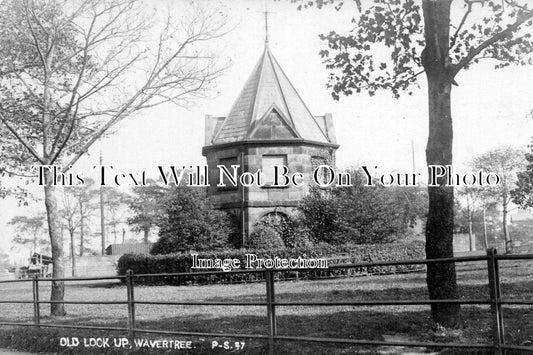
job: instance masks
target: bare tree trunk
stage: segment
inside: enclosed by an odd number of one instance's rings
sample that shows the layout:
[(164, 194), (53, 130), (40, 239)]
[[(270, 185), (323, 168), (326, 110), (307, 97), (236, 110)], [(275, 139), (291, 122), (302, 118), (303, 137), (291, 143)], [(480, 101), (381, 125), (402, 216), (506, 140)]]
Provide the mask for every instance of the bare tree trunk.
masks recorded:
[[(31, 249), (30, 252), (31, 252), (30, 257), (32, 257), (34, 252), (36, 252), (37, 248), (37, 238), (38, 238), (37, 234), (34, 234), (34, 236)], [(41, 252), (42, 254), (42, 251)]]
[(71, 275), (74, 277), (76, 277), (76, 264), (75, 245), (75, 234), (74, 229), (71, 228), (69, 229), (71, 250), (70, 249), (71, 255), (71, 268), (72, 266)]
[[(426, 45), (422, 54), (422, 61), (426, 74), (428, 82), (429, 132), (426, 154), (427, 165), (452, 165), (453, 128), (452, 124), (450, 95), (452, 80), (450, 64), (448, 56), (449, 42), (450, 0), (442, 0), (436, 1), (424, 0), (423, 5)], [(440, 178), (437, 183), (441, 186), (428, 187), (429, 199), (429, 208), (426, 229), (426, 257), (429, 259), (453, 257), (454, 196), (453, 188), (445, 186), (444, 178)], [(427, 283), (430, 299), (454, 299), (458, 298), (455, 263), (433, 263), (427, 265)], [(453, 325), (458, 322), (460, 313), (460, 304), (431, 304), (431, 313), (433, 320), (444, 325)]]
[(475, 239), (473, 233), (473, 212), (468, 195), (466, 197), (467, 203), (468, 223), (469, 243), (469, 248), (470, 252), (475, 251)]
[(470, 216), (469, 221), (469, 236), (470, 248), (470, 252), (475, 251), (476, 247), (475, 248), (476, 243), (475, 240), (475, 236), (473, 233), (472, 219)]
[(488, 239), (487, 235), (486, 218), (485, 208), (485, 204), (483, 201), (483, 219), (484, 237), (484, 243), (485, 249), (488, 249)]
[(113, 225), (112, 223), (113, 228), (114, 242), (114, 244), (117, 244), (117, 237), (116, 222), (114, 220), (114, 216), (113, 219)]
[(512, 242), (507, 226), (508, 206), (504, 201), (503, 208), (503, 212), (502, 210), (503, 216), (503, 231), (505, 243), (505, 253), (511, 253), (512, 251)]
[[(103, 188), (101, 185), (99, 190), (100, 204), (100, 216), (101, 238), (101, 255), (104, 256), (106, 255), (106, 235), (105, 226), (104, 205), (104, 193)], [(100, 165), (103, 165), (103, 161), (102, 152), (100, 149), (100, 157), (99, 161)]]
[[(44, 188), (45, 196), (45, 203), (48, 223), (48, 227), (51, 245), (53, 260), (53, 269), (52, 278), (64, 278), (64, 259), (63, 242), (60, 225), (58, 212), (56, 192), (56, 187), (51, 185), (51, 176), (47, 169), (45, 169), (45, 184)], [(50, 301), (64, 301), (64, 281), (52, 281)], [(66, 315), (64, 303), (51, 303), (51, 316), (62, 316)]]
[(83, 211), (83, 205), (81, 201), (82, 200), (79, 201), (80, 215), (80, 257), (82, 257), (84, 253), (84, 225), (85, 219)]
[(144, 243), (148, 243), (149, 237), (149, 230), (148, 228), (144, 228)]

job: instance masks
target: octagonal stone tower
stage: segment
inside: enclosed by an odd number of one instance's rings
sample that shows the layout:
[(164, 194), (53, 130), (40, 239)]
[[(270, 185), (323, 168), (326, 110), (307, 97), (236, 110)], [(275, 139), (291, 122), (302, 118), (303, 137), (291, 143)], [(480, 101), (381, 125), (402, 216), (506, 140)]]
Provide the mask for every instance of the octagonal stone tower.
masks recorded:
[[(283, 214), (289, 218), (296, 205), (307, 193), (314, 168), (322, 164), (334, 165), (335, 151), (339, 146), (336, 141), (331, 113), (320, 116), (312, 115), (270, 51), (267, 42), (263, 53), (227, 117), (215, 117), (207, 115), (205, 121), (205, 145), (201, 153), (206, 157), (209, 171), (209, 192), (218, 207), (232, 213), (239, 222), (242, 239), (235, 244), (244, 244), (256, 221), (272, 213)], [(265, 186), (261, 187), (254, 185), (250, 187), (237, 186), (217, 187), (219, 180), (219, 170), (216, 165), (240, 165), (241, 172), (254, 172), (261, 168), (265, 175)], [(306, 179), (303, 187), (290, 186), (282, 188), (268, 186), (272, 181), (271, 165), (286, 165), (291, 172), (302, 172)]]

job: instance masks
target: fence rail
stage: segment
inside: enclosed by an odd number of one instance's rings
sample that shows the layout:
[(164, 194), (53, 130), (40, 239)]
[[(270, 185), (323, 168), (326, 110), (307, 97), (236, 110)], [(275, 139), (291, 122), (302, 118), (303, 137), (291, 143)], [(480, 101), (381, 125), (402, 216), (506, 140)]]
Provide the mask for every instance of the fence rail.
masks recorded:
[[(133, 339), (138, 333), (188, 336), (242, 338), (267, 340), (269, 354), (275, 354), (275, 343), (280, 341), (313, 342), (336, 344), (348, 344), (366, 346), (401, 346), (437, 348), (482, 349), (493, 350), (495, 354), (504, 354), (506, 350), (512, 350), (533, 352), (533, 347), (506, 344), (502, 305), (533, 305), (533, 300), (513, 299), (502, 299), (499, 272), (499, 260), (533, 260), (533, 254), (509, 255), (497, 255), (496, 249), (488, 249), (486, 255), (423, 260), (409, 260), (393, 262), (376, 262), (338, 265), (332, 265), (327, 269), (345, 269), (367, 267), (445, 263), (461, 263), (486, 260), (489, 291), (487, 299), (384, 300), (374, 301), (300, 302), (276, 302), (275, 297), (275, 274), (279, 272), (294, 271), (307, 271), (312, 269), (276, 269), (217, 271), (153, 274), (135, 274), (129, 269), (126, 275), (101, 277), (50, 278), (44, 279), (35, 278), (28, 280), (0, 280), (0, 285), (5, 283), (32, 282), (32, 300), (0, 300), (0, 304), (33, 304), (33, 323), (7, 322), (0, 322), (0, 325), (97, 330), (127, 332)], [(365, 340), (361, 339), (307, 337), (283, 335), (277, 333), (276, 307), (301, 306), (317, 307), (340, 306), (365, 306), (431, 305), (432, 304), (454, 304), (491, 305), (492, 343), (469, 344), (448, 342), (449, 343)], [(268, 330), (266, 334), (216, 333), (159, 330), (136, 328), (135, 306), (140, 304), (147, 305), (187, 306), (266, 306)], [(172, 302), (135, 300), (135, 278), (150, 277), (171, 277), (209, 275), (226, 275), (240, 273), (264, 273), (266, 302), (225, 302), (193, 301)], [(53, 303), (80, 304), (128, 305), (128, 327), (89, 326), (41, 323), (40, 305)], [(120, 279), (125, 281), (127, 294), (126, 301), (63, 301), (41, 300), (39, 296), (39, 284), (43, 282), (62, 281), (91, 281)]]

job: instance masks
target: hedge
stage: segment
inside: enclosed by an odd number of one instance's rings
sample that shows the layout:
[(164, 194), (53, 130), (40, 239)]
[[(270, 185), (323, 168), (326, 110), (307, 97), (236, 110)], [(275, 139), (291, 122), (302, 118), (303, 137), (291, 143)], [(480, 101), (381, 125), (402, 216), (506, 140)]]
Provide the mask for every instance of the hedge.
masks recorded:
[[(332, 246), (327, 244), (309, 247), (273, 250), (257, 250), (237, 249), (208, 252), (195, 252), (161, 255), (139, 254), (125, 254), (118, 259), (117, 269), (119, 275), (125, 275), (129, 268), (136, 274), (179, 273), (195, 271), (220, 271), (220, 269), (200, 269), (191, 270), (192, 262), (192, 254), (198, 254), (198, 259), (239, 259), (243, 270), (247, 254), (256, 254), (258, 258), (326, 258), (329, 266), (339, 264), (425, 259), (424, 245), (421, 241), (407, 244), (396, 243), (389, 244), (355, 245)], [(394, 266), (364, 267), (345, 269), (318, 269), (306, 271), (300, 271), (276, 272), (275, 279), (316, 278), (376, 274), (402, 273), (424, 269), (424, 265), (395, 265)], [(264, 273), (257, 273), (213, 275), (183, 276), (143, 277), (135, 278), (135, 284), (160, 284), (181, 285), (193, 283), (204, 284), (226, 282), (252, 282), (264, 279)]]

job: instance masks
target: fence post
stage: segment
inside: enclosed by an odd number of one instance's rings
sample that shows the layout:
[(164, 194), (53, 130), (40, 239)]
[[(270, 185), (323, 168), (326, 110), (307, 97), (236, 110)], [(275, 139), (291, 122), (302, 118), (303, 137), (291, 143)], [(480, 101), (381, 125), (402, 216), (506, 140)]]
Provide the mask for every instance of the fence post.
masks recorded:
[(34, 324), (38, 327), (40, 327), (40, 309), (39, 296), (38, 275), (34, 275), (33, 278), (32, 282), (33, 296), (34, 316)]
[(130, 336), (133, 339), (135, 336), (135, 306), (134, 291), (133, 274), (133, 270), (129, 269), (126, 274), (127, 297), (128, 307), (128, 321)]
[(487, 254), (489, 290), (491, 302), (491, 311), (493, 318), (493, 322), (492, 326), (494, 339), (495, 354), (505, 354), (501, 346), (505, 344), (504, 333), (504, 328), (503, 319), (500, 301), (501, 294), (500, 293), (499, 266), (496, 257), (497, 252), (495, 248), (491, 248), (487, 250)]
[(269, 335), (268, 344), (269, 354), (271, 355), (275, 354), (274, 341), (274, 336), (276, 336), (276, 325), (275, 306), (274, 304), (275, 300), (274, 283), (273, 270), (265, 270), (266, 287), (267, 305), (267, 314), (269, 325)]

